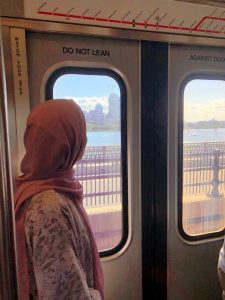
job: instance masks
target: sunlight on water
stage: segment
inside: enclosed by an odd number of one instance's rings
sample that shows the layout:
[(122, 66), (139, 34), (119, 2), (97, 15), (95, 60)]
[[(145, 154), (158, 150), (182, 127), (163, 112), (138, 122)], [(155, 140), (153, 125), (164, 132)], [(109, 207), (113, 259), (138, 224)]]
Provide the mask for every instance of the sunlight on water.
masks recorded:
[(184, 135), (183, 137), (184, 143), (190, 143), (209, 142), (221, 142), (225, 141), (225, 128), (219, 128), (217, 129), (188, 129), (184, 130)]

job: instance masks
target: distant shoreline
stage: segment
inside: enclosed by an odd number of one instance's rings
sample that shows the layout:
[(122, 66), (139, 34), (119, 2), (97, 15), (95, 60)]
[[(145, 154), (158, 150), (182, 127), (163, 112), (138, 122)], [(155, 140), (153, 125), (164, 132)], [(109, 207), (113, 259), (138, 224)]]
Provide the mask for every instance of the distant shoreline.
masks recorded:
[(213, 119), (209, 121), (190, 122), (184, 122), (184, 129), (214, 129), (225, 128), (225, 121), (218, 121)]
[(219, 126), (217, 127), (218, 126), (212, 127), (205, 127), (207, 126), (203, 127), (204, 126), (199, 127), (195, 126), (197, 127), (185, 127), (184, 125), (184, 130), (200, 129), (224, 129), (225, 127), (225, 126), (221, 127), (223, 126)]
[(99, 124), (87, 123), (87, 131), (112, 131), (117, 132), (121, 131), (121, 129), (120, 124), (107, 124), (101, 125)]

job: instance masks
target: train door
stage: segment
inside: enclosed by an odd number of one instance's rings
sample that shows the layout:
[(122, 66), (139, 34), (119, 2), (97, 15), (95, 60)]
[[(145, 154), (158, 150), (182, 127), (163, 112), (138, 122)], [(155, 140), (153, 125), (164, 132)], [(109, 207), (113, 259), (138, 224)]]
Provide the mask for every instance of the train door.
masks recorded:
[(15, 254), (15, 244), (13, 222), (13, 193), (11, 181), (11, 176), (12, 174), (10, 161), (9, 134), (7, 101), (6, 70), (3, 49), (2, 36), (3, 38), (2, 28), (0, 24), (0, 179), (0, 229), (0, 279), (0, 299), (16, 299), (17, 291), (16, 277)]
[(221, 293), (217, 275), (217, 264), (219, 251), (222, 245), (224, 230), (224, 196), (224, 146), (225, 136), (224, 132), (225, 78), (224, 68), (225, 64), (225, 50), (216, 48), (177, 46), (169, 46), (169, 107), (168, 150), (168, 245), (167, 249), (168, 267), (168, 299), (220, 299)]
[(143, 299), (167, 299), (167, 141), (168, 97), (168, 43), (143, 41), (141, 44), (141, 139), (141, 152), (142, 204), (142, 277)]
[[(85, 37), (69, 34), (61, 34), (46, 32), (25, 32), (20, 29), (12, 29), (11, 34), (11, 41), (15, 48), (15, 55), (26, 51), (27, 63), (27, 89), (24, 81), (18, 81), (18, 72), (24, 73), (25, 65), (16, 68), (14, 75), (18, 84), (17, 88), (18, 96), (15, 101), (18, 108), (16, 112), (18, 141), (18, 161), (23, 156), (22, 135), (26, 118), (30, 109), (41, 102), (54, 98), (72, 99), (78, 103), (83, 111), (87, 122), (87, 128), (88, 144), (83, 158), (78, 164), (75, 171), (84, 188), (84, 204), (88, 213), (102, 259), (105, 278), (105, 287), (106, 299), (142, 299), (141, 242), (141, 224), (140, 213), (141, 209), (140, 188), (140, 159), (139, 146), (140, 138), (139, 113), (140, 109), (139, 72), (139, 43), (135, 42)], [(24, 100), (22, 109), (19, 100), (25, 92), (29, 101)], [(20, 50), (20, 43), (26, 42), (26, 49)]]

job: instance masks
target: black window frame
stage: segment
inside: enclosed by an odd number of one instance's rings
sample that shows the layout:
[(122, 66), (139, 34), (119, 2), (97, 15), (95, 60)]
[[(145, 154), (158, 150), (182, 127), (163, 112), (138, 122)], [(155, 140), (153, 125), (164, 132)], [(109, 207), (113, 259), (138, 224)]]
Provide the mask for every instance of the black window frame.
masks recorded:
[(225, 75), (212, 74), (196, 73), (197, 74), (192, 74), (186, 77), (182, 82), (180, 86), (179, 92), (178, 117), (178, 171), (178, 200), (177, 198), (178, 204), (178, 230), (182, 238), (188, 241), (193, 242), (222, 237), (225, 233), (225, 228), (220, 231), (202, 234), (194, 236), (188, 234), (184, 231), (182, 219), (183, 215), (183, 141), (184, 119), (184, 91), (188, 83), (194, 80), (222, 80), (225, 82)]
[(47, 80), (46, 84), (45, 93), (45, 100), (49, 100), (53, 99), (53, 91), (54, 85), (57, 79), (62, 76), (67, 74), (84, 75), (99, 75), (106, 76), (110, 77), (116, 81), (120, 89), (120, 98), (121, 120), (121, 164), (122, 196), (122, 236), (120, 241), (118, 245), (111, 249), (104, 251), (99, 252), (101, 257), (105, 257), (113, 255), (119, 252), (124, 246), (128, 238), (128, 230), (129, 232), (128, 223), (128, 178), (127, 155), (127, 91), (125, 83), (121, 76), (113, 70), (104, 68), (88, 67), (67, 66), (65, 67), (61, 67), (53, 71)]

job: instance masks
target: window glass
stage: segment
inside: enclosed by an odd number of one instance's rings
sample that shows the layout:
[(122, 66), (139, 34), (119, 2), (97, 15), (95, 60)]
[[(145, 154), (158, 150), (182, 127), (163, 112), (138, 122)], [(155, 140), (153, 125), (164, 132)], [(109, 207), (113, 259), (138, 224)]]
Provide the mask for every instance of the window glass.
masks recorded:
[(53, 86), (53, 98), (73, 99), (81, 108), (85, 116), (87, 127), (87, 145), (85, 153), (81, 161), (78, 162), (75, 167), (76, 176), (83, 186), (84, 196), (84, 206), (87, 212), (97, 244), (99, 251), (107, 251), (116, 247), (122, 239), (123, 231), (122, 197), (123, 193), (122, 174), (121, 135), (121, 92), (120, 87), (116, 80), (110, 76), (91, 74), (79, 72), (79, 74), (65, 74), (58, 77)]
[(225, 225), (225, 81), (221, 80), (199, 79), (195, 79), (188, 82), (184, 90), (183, 123), (183, 177), (182, 200), (182, 222), (185, 233), (191, 236), (203, 235), (223, 230)]

